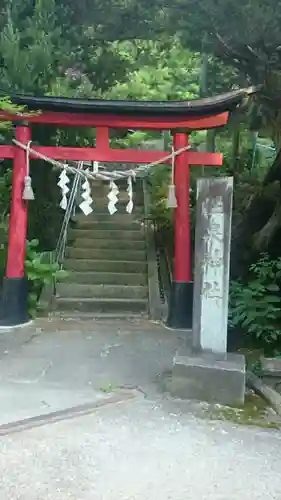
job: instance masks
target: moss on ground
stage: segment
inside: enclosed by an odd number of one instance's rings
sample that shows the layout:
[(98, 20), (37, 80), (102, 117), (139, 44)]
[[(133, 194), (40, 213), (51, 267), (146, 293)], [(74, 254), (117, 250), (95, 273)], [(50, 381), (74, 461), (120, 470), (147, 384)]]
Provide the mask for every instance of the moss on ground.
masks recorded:
[(208, 405), (208, 408), (204, 408), (204, 417), (213, 420), (218, 420), (231, 421), (240, 425), (250, 425), (264, 428), (281, 429), (281, 421), (271, 407), (269, 407), (266, 401), (252, 391), (248, 391), (246, 395), (244, 405), (234, 408), (234, 407), (218, 405)]
[[(236, 424), (250, 426), (256, 426), (261, 428), (276, 429), (281, 429), (281, 419), (264, 399), (251, 390), (247, 390), (245, 398), (245, 402), (243, 405), (234, 407), (211, 403), (197, 402), (193, 401), (181, 400), (182, 402), (186, 401), (189, 406), (197, 417), (210, 420), (230, 421)], [(160, 390), (167, 395), (169, 395), (169, 389), (171, 378), (171, 372), (167, 371), (159, 377), (158, 382)], [(258, 353), (255, 351), (247, 353), (250, 355), (250, 359), (248, 367), (257, 363), (261, 352)]]

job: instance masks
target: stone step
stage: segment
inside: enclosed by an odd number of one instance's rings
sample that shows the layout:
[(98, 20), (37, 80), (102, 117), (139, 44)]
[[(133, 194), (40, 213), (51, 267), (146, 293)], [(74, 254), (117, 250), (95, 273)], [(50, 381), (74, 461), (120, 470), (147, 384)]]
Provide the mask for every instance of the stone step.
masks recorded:
[(145, 241), (127, 240), (118, 240), (106, 239), (84, 238), (79, 237), (72, 241), (69, 242), (72, 248), (83, 249), (100, 249), (115, 250), (113, 249), (120, 250), (131, 250), (136, 251), (141, 250), (145, 250), (146, 246)]
[[(104, 201), (108, 204), (108, 199), (107, 197), (110, 191), (107, 185), (103, 188), (92, 188), (91, 191), (92, 197), (96, 203), (97, 200), (103, 203)], [(129, 199), (128, 192), (126, 191), (127, 187), (126, 185), (125, 189), (121, 189), (119, 188), (118, 198), (119, 202), (126, 204), (128, 203)], [(144, 202), (144, 198), (143, 193), (139, 192), (133, 191), (133, 200), (135, 205), (140, 205), (142, 206)]]
[[(91, 194), (95, 204), (99, 205), (103, 205), (108, 203), (108, 199), (107, 197), (110, 191), (109, 186), (108, 180), (106, 183), (102, 184), (95, 182), (91, 183)], [(118, 201), (126, 205), (129, 201), (127, 189), (128, 186), (126, 181), (123, 183), (116, 182), (119, 190), (118, 197)], [(139, 205), (140, 206), (144, 206), (144, 196), (142, 188), (133, 184), (133, 198), (135, 206)]]
[[(110, 192), (109, 188), (109, 184), (103, 188), (99, 188), (95, 187), (91, 188), (92, 197), (95, 199), (108, 200), (107, 197)], [(127, 184), (126, 186), (119, 188), (118, 199), (121, 201), (128, 202), (129, 198), (127, 190)], [(133, 190), (133, 198), (134, 202), (141, 204), (143, 204), (143, 200), (144, 198), (143, 193), (139, 191)]]
[(64, 282), (58, 284), (57, 289), (57, 296), (61, 298), (108, 298), (112, 299), (116, 298), (121, 299), (147, 299), (148, 294), (148, 290), (146, 286), (137, 286), (129, 285), (131, 286), (121, 285), (97, 285), (70, 283)]
[[(94, 210), (95, 211), (99, 212), (100, 211), (104, 211), (104, 212), (108, 211), (108, 204), (109, 200), (108, 200), (107, 196), (97, 198), (97, 197), (92, 196), (93, 200), (93, 204), (92, 206)], [(127, 213), (126, 211), (126, 207), (129, 201), (128, 198), (129, 197), (125, 198), (122, 197), (116, 204), (116, 206), (117, 210), (123, 213)], [(133, 212), (142, 213), (144, 210), (143, 203), (139, 200), (135, 199), (134, 202)]]
[(73, 298), (56, 298), (56, 309), (60, 311), (70, 311), (70, 314), (85, 313), (91, 313), (95, 316), (101, 314), (109, 314), (113, 315), (115, 313), (119, 315), (127, 313), (128, 316), (133, 313), (146, 313), (148, 309), (148, 301), (145, 299), (131, 299), (127, 300), (117, 299), (91, 298), (89, 299)]
[(69, 318), (81, 321), (85, 320), (88, 321), (92, 319), (99, 320), (112, 320), (114, 319), (123, 320), (144, 318), (148, 318), (148, 312), (145, 308), (144, 310), (133, 312), (124, 310), (113, 312), (98, 311), (88, 312), (76, 310), (71, 312), (66, 310), (56, 310), (52, 312), (52, 316), (56, 318), (69, 319)]
[(126, 216), (134, 218), (134, 219), (144, 217), (144, 208), (140, 206), (134, 206), (132, 214), (127, 213), (126, 209), (127, 203), (120, 203), (116, 204), (117, 212), (111, 215), (108, 210), (108, 206), (106, 200), (102, 203), (98, 203), (96, 202), (92, 205), (93, 211), (90, 215), (86, 216), (80, 210), (78, 206), (77, 211), (77, 215), (81, 215), (81, 216), (94, 218), (100, 215), (108, 215), (108, 217), (112, 217), (116, 218), (117, 214), (123, 217)]
[(104, 221), (90, 220), (92, 221), (84, 222), (82, 221), (77, 224), (73, 224), (73, 230), (97, 231), (126, 231), (135, 232), (139, 233), (144, 231), (143, 226), (139, 221), (131, 222), (124, 222), (126, 223), (118, 222)]
[(75, 229), (70, 229), (68, 233), (70, 239), (87, 238), (105, 240), (105, 239), (112, 240), (124, 240), (143, 241), (145, 236), (143, 230), (139, 228), (139, 231), (135, 230), (131, 230), (130, 228), (126, 229), (122, 228), (122, 230), (114, 229), (108, 229), (110, 230), (102, 229), (98, 229), (95, 227), (90, 229), (82, 228), (77, 227), (79, 228)]
[(76, 225), (80, 227), (88, 226), (94, 223), (111, 223), (111, 224), (115, 223), (120, 224), (123, 226), (140, 226), (144, 216), (140, 216), (135, 213), (130, 214), (126, 214), (116, 213), (111, 215), (106, 211), (102, 213), (93, 212), (88, 217), (81, 213), (77, 213), (73, 220)]
[(72, 223), (72, 230), (76, 230), (99, 231), (97, 230), (104, 231), (128, 231), (133, 232), (144, 233), (144, 225), (139, 221), (129, 222), (127, 221), (121, 222), (106, 220), (90, 220), (86, 221), (82, 221), (78, 223)]
[[(99, 186), (101, 187), (106, 186), (104, 187), (108, 186), (109, 181), (108, 180), (98, 179), (93, 179), (95, 180), (90, 179), (89, 181), (91, 185)], [(109, 164), (107, 164), (107, 169), (110, 170), (114, 170), (118, 169), (123, 170), (125, 171), (130, 169), (129, 163), (127, 167), (125, 165), (125, 168), (121, 166), (120, 168), (116, 166), (113, 166)], [(124, 185), (125, 188), (127, 185), (127, 178), (121, 178), (114, 181), (118, 185), (118, 187)], [(134, 186), (136, 186), (142, 189), (142, 179), (138, 177), (137, 176), (134, 182)], [(102, 174), (103, 169), (99, 170)]]
[[(107, 164), (107, 168), (109, 171), (118, 169), (126, 171), (130, 170), (131, 167), (130, 167), (128, 163), (126, 167), (121, 165), (117, 166), (110, 165), (112, 164)], [(90, 178), (89, 182), (95, 185), (100, 186), (107, 186), (109, 181), (107, 180), (99, 179), (91, 180)], [(115, 181), (115, 182), (118, 186), (122, 185), (127, 186), (127, 178), (120, 178)], [(142, 189), (142, 184), (143, 180), (139, 177), (136, 177), (136, 178), (134, 182), (134, 186), (136, 186)], [(103, 170), (104, 169), (101, 169), (101, 174)]]
[(64, 268), (68, 271), (88, 272), (125, 273), (147, 273), (147, 264), (145, 261), (141, 262), (137, 261), (108, 260), (82, 259), (66, 259), (64, 263)]
[(116, 260), (116, 263), (118, 260), (125, 261), (134, 261), (141, 262), (146, 260), (146, 254), (145, 250), (121, 250), (117, 251), (115, 248), (110, 249), (92, 248), (83, 248), (67, 247), (66, 252), (66, 258), (77, 259), (86, 259), (109, 260)]
[(115, 222), (121, 222), (121, 224), (125, 224), (132, 223), (136, 221), (143, 221), (145, 217), (144, 210), (135, 209), (131, 214), (126, 212), (125, 208), (118, 209), (117, 213), (111, 214), (109, 213), (106, 205), (93, 208), (93, 212), (87, 216), (77, 207), (76, 212), (73, 218), (74, 222), (78, 217), (78, 222), (79, 224), (79, 219), (91, 221), (106, 221), (110, 222), (111, 220)]
[(80, 284), (101, 284), (108, 285), (106, 284), (115, 285), (135, 285), (133, 286), (147, 285), (147, 278), (146, 274), (142, 273), (114, 272), (92, 272), (87, 271), (83, 272), (70, 272), (69, 275), (64, 282), (69, 282)]
[[(109, 181), (100, 181), (102, 182), (96, 181), (96, 180), (92, 182), (90, 179), (91, 190), (94, 192), (99, 193), (108, 193), (109, 191)], [(127, 194), (127, 190), (128, 186), (127, 179), (123, 179), (125, 180), (119, 180), (115, 181), (120, 193), (122, 193)], [(138, 182), (133, 182), (133, 189), (134, 195), (139, 196), (143, 196), (143, 188), (140, 182), (136, 181)]]

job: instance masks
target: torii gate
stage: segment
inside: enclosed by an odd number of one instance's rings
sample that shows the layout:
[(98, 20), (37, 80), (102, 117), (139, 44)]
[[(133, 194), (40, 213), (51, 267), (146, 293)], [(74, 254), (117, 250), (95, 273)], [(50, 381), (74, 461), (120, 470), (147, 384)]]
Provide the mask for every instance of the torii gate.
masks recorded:
[[(110, 148), (109, 132), (110, 128), (168, 130), (172, 132), (174, 151), (186, 149), (175, 158), (175, 178), (177, 205), (175, 212), (175, 263), (168, 322), (169, 326), (175, 328), (191, 328), (192, 317), (193, 288), (191, 262), (190, 209), (190, 165), (221, 166), (223, 161), (222, 154), (187, 151), (190, 131), (221, 127), (227, 124), (230, 112), (240, 105), (244, 98), (251, 91), (239, 90), (211, 98), (181, 102), (109, 101), (60, 98), (54, 97), (34, 97), (17, 94), (12, 97), (12, 103), (26, 107), (27, 113), (12, 115), (0, 112), (0, 120), (15, 122), (15, 138), (21, 144), (28, 145), (32, 139), (31, 128), (37, 124), (51, 124), (57, 127), (63, 126), (76, 127), (96, 127), (96, 147), (92, 148), (31, 146), (33, 149), (52, 159), (67, 161), (88, 161), (145, 164), (161, 160), (169, 152)], [(0, 326), (15, 326), (28, 322), (27, 305), (27, 288), (24, 270), (27, 224), (27, 202), (22, 199), (24, 184), (24, 178), (27, 174), (26, 152), (16, 145), (1, 145), (0, 150), (0, 159), (13, 159), (12, 191), (7, 264), (0, 305)]]

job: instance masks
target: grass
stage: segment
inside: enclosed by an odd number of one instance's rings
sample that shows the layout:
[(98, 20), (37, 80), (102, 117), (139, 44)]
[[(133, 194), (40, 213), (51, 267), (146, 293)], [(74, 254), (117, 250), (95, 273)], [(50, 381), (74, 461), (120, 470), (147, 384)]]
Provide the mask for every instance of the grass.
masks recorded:
[(110, 383), (107, 383), (105, 384), (100, 387), (100, 391), (107, 394), (110, 394), (116, 391), (117, 389), (117, 387)]

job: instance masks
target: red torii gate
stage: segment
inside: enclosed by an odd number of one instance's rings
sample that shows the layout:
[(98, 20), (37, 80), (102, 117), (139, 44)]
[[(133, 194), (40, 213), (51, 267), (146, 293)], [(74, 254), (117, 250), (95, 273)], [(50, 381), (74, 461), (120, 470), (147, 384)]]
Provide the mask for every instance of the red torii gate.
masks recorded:
[[(248, 94), (248, 90), (238, 90), (212, 98), (183, 102), (108, 101), (44, 97), (40, 98), (22, 95), (13, 95), (12, 102), (26, 107), (31, 114), (25, 113), (14, 115), (0, 112), (0, 120), (13, 121), (15, 125), (15, 139), (23, 145), (28, 145), (32, 139), (31, 126), (38, 124), (51, 124), (55, 126), (90, 127), (96, 128), (96, 146), (92, 148), (31, 146), (35, 150), (52, 159), (67, 161), (89, 161), (145, 164), (161, 160), (169, 152), (110, 148), (109, 128), (169, 130), (173, 133), (173, 145), (175, 151), (187, 148), (190, 131), (222, 127), (227, 123), (230, 112), (240, 105), (244, 97)], [(221, 166), (223, 159), (222, 154), (195, 152), (186, 150), (175, 157), (175, 178), (177, 205), (175, 212), (175, 264), (168, 322), (169, 326), (176, 328), (190, 328), (192, 319), (192, 296), (193, 289), (191, 263), (190, 232), (190, 165)], [(26, 153), (23, 149), (15, 145), (0, 146), (0, 158), (13, 159), (12, 191), (7, 264), (0, 305), (0, 326), (13, 326), (26, 323), (28, 319), (27, 310), (27, 290), (24, 269), (27, 223), (27, 202), (22, 199), (24, 184), (24, 178), (27, 174)]]

